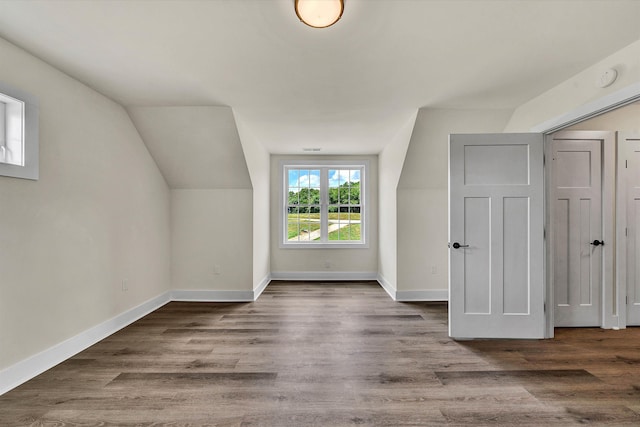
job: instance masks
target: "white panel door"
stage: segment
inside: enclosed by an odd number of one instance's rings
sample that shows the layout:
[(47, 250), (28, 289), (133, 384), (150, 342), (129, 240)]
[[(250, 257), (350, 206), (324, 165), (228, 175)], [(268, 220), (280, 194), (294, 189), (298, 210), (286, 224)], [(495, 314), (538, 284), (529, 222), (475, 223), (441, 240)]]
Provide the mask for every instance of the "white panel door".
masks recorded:
[(626, 263), (627, 298), (627, 325), (640, 326), (640, 136), (628, 136), (621, 137), (620, 142), (625, 153), (624, 163), (618, 166), (625, 168), (624, 173), (627, 191), (624, 196), (626, 203), (627, 224), (626, 237), (626, 248), (627, 252)]
[(558, 139), (554, 137), (552, 141), (552, 166), (554, 179), (552, 183), (551, 218), (554, 227), (552, 244), (553, 250), (554, 324), (561, 327), (584, 326), (600, 326), (602, 310), (603, 227), (602, 220), (602, 140)]
[(545, 327), (544, 304), (543, 233), (544, 208), (543, 165), (543, 137), (539, 134), (483, 134), (479, 135), (450, 135), (449, 148), (449, 294), (449, 335), (454, 338), (544, 338)]

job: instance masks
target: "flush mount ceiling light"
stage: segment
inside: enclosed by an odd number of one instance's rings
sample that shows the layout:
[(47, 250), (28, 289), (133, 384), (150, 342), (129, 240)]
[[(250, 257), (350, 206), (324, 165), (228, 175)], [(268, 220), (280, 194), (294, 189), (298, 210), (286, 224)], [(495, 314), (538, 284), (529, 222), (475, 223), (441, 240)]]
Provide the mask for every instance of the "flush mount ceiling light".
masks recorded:
[(344, 9), (344, 0), (295, 0), (295, 11), (299, 19), (308, 26), (315, 28), (325, 28), (330, 26), (337, 22), (341, 17)]

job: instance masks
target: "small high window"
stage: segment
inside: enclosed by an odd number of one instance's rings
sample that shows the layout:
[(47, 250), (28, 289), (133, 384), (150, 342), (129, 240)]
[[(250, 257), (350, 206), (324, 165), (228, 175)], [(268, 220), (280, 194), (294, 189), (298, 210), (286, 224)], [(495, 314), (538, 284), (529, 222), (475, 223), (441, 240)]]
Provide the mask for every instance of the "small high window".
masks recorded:
[(0, 93), (0, 163), (12, 164), (13, 165), (24, 166), (24, 111), (25, 109), (24, 102)]
[(37, 103), (33, 97), (0, 83), (0, 175), (5, 176), (38, 180), (38, 112)]

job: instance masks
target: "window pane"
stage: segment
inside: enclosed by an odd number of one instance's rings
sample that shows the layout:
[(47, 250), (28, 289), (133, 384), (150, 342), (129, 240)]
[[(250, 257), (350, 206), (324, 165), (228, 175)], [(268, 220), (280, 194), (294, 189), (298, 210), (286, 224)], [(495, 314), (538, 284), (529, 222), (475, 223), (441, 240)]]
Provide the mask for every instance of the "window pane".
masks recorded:
[(298, 240), (298, 236), (300, 232), (299, 227), (299, 219), (297, 214), (292, 214), (290, 213), (288, 217), (288, 231), (287, 229), (288, 235), (287, 240)]
[(300, 240), (306, 240), (306, 241), (310, 240), (311, 226), (309, 222), (303, 222), (302, 224), (301, 222), (300, 236)]
[(333, 169), (328, 170), (329, 188), (336, 188), (340, 185), (339, 180), (339, 170)]
[(328, 195), (329, 203), (331, 204), (335, 204), (339, 203), (339, 188), (337, 187), (333, 187), (328, 189)]
[(351, 185), (349, 192), (350, 192), (350, 204), (360, 204), (360, 183), (358, 182), (352, 182)]
[(289, 190), (288, 197), (288, 204), (290, 205), (294, 205), (299, 204), (299, 193), (296, 191)]
[(340, 170), (339, 172), (340, 176), (339, 185), (342, 186), (349, 183), (349, 171), (347, 170)]
[(298, 170), (299, 174), (299, 188), (320, 188), (320, 170), (313, 170), (301, 169)]
[(288, 187), (291, 188), (295, 187), (299, 187), (299, 171), (297, 170), (289, 170), (288, 173)]
[(320, 170), (310, 170), (309, 173), (309, 182), (308, 187), (319, 188), (320, 188), (321, 183), (320, 182)]
[(310, 190), (309, 188), (308, 198), (309, 202), (307, 203), (314, 205), (319, 205), (320, 203), (320, 188), (311, 188)]
[(298, 176), (298, 180), (296, 186), (298, 189), (306, 187), (308, 182), (308, 171), (304, 170), (297, 170)]
[(305, 205), (309, 203), (309, 196), (308, 198), (309, 192), (307, 188), (301, 188), (299, 192), (299, 203), (303, 205)]
[(342, 204), (349, 204), (349, 188), (347, 187), (341, 187), (339, 190), (339, 203)]
[(288, 169), (287, 183), (288, 189), (288, 194), (287, 207), (288, 215), (287, 222), (288, 226), (287, 235), (287, 240), (292, 241), (308, 241), (320, 238), (320, 169)]
[(361, 224), (357, 222), (351, 221), (342, 221), (338, 224), (334, 224), (329, 233), (329, 240), (336, 241), (361, 241)]

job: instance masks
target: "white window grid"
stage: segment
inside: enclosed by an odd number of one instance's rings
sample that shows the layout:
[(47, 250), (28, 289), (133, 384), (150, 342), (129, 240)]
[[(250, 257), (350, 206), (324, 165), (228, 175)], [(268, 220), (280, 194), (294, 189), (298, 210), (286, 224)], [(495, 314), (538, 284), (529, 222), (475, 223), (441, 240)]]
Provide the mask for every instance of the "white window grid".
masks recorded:
[[(366, 161), (348, 163), (331, 161), (324, 162), (282, 162), (283, 183), (282, 202), (282, 233), (281, 247), (367, 247), (366, 208)], [(297, 185), (289, 185), (289, 171), (301, 171), (306, 176), (314, 175), (319, 177), (319, 183), (306, 179), (303, 183), (299, 180)], [(292, 239), (289, 234), (289, 213), (299, 213), (296, 234)], [(302, 189), (306, 189), (306, 194), (299, 199), (297, 203), (291, 203), (289, 199), (289, 192), (291, 188), (300, 195)], [(337, 200), (331, 198), (329, 193), (331, 188), (336, 188), (330, 182), (337, 183), (337, 189), (340, 194)], [(360, 238), (356, 240), (346, 240), (354, 237), (354, 224), (360, 224)], [(354, 200), (352, 188), (357, 180), (359, 189), (359, 200)], [(342, 240), (330, 240), (328, 235), (331, 231), (339, 233)], [(317, 196), (310, 200), (307, 196), (311, 190), (319, 190), (319, 203)], [(343, 179), (330, 181), (330, 174), (341, 173)], [(311, 218), (306, 213), (319, 214), (319, 218), (309, 221), (304, 218)], [(338, 214), (329, 218), (329, 212)], [(339, 185), (349, 184), (346, 189)], [(345, 240), (343, 233), (348, 233)], [(356, 174), (358, 179), (353, 179)], [(301, 228), (303, 233), (298, 232)]]

